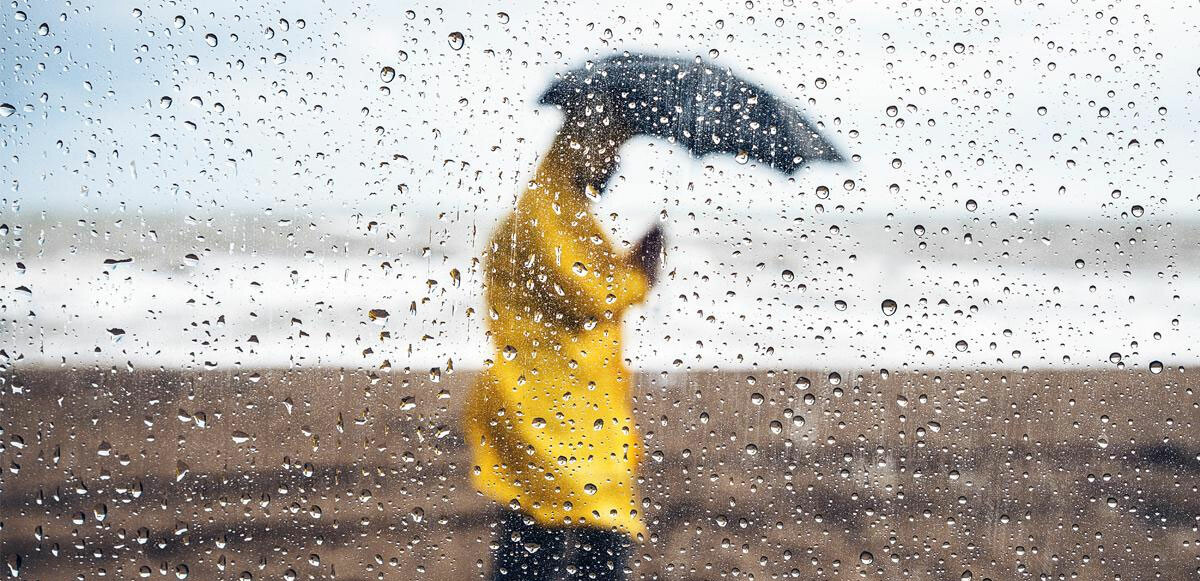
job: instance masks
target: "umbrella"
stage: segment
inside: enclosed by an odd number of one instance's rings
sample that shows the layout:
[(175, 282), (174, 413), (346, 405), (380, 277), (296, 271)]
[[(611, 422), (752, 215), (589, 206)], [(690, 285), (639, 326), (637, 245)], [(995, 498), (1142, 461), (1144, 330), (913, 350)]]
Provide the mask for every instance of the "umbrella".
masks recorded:
[(698, 59), (690, 60), (629, 53), (606, 58), (561, 75), (539, 99), (542, 104), (560, 106), (569, 115), (602, 101), (616, 102), (615, 112), (635, 134), (653, 135), (681, 145), (698, 157), (714, 153), (729, 153), (744, 159), (753, 159), (790, 175), (812, 161), (842, 161), (842, 157), (799, 111), (755, 84), (740, 78), (728, 70)]

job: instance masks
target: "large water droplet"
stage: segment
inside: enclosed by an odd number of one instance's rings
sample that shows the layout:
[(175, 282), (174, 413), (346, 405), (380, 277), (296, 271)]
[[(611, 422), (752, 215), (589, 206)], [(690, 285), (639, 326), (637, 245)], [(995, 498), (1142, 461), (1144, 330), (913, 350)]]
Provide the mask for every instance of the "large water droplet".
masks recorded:
[(885, 316), (890, 316), (896, 313), (898, 306), (895, 300), (889, 299), (884, 299), (881, 304), (881, 310)]
[(450, 33), (448, 36), (448, 42), (450, 47), (454, 50), (461, 50), (465, 44), (465, 36), (460, 32), (455, 31)]

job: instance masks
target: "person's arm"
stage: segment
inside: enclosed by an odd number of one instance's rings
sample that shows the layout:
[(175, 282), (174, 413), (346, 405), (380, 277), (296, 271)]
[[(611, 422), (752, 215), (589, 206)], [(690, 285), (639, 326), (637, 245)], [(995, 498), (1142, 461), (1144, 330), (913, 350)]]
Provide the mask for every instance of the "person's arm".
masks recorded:
[(537, 211), (537, 226), (531, 226), (528, 230), (536, 245), (535, 251), (566, 298), (577, 303), (587, 312), (599, 318), (607, 311), (618, 314), (629, 306), (643, 301), (650, 285), (649, 278), (636, 255), (622, 256), (617, 254), (606, 238), (596, 245), (586, 234), (587, 229), (566, 227), (551, 211)]
[(630, 258), (640, 269), (647, 278), (649, 286), (653, 286), (657, 280), (657, 275), (661, 260), (664, 243), (664, 234), (660, 224), (655, 224), (634, 247), (631, 253)]

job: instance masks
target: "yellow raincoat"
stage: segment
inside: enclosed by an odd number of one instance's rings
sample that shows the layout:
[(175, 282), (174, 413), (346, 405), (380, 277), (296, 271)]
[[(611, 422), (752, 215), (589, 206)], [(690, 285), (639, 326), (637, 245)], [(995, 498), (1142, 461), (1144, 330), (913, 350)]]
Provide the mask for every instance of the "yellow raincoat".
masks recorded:
[(544, 526), (586, 525), (644, 535), (635, 483), (637, 466), (644, 452), (632, 416), (631, 394), (633, 379), (621, 356), (622, 315), (626, 308), (643, 300), (649, 287), (647, 276), (628, 257), (617, 252), (590, 211), (588, 195), (574, 186), (565, 167), (549, 158), (539, 168), (534, 180), (492, 237), (485, 258), (485, 277), (491, 339), (496, 349), (493, 361), (474, 387), (465, 414), (467, 440), (474, 453), (473, 483), (487, 496), (507, 506), (517, 507)]

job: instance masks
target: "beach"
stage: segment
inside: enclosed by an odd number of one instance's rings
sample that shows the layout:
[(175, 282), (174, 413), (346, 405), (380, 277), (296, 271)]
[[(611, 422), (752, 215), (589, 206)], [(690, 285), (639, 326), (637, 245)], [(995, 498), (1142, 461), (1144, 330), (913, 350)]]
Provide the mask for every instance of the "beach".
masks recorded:
[[(1036, 371), (931, 372), (765, 371), (641, 373), (634, 404), (649, 456), (642, 469), (643, 511), (652, 534), (634, 547), (632, 579), (920, 578), (924, 579), (1113, 578), (1183, 578), (1197, 574), (1200, 468), (1199, 405), (1190, 373), (1169, 367), (1161, 371)], [(27, 367), (10, 372), (4, 400), (4, 465), (1, 538), (8, 569), (30, 579), (116, 578), (265, 579), (476, 579), (485, 576), (499, 507), (473, 490), (468, 479), (473, 466), (457, 424), (472, 372), (376, 371), (347, 368), (183, 371)]]

